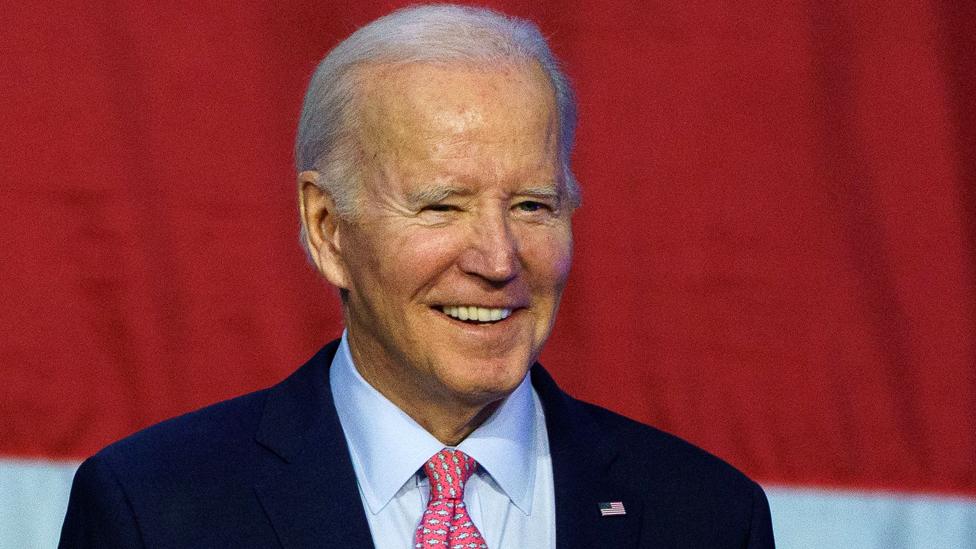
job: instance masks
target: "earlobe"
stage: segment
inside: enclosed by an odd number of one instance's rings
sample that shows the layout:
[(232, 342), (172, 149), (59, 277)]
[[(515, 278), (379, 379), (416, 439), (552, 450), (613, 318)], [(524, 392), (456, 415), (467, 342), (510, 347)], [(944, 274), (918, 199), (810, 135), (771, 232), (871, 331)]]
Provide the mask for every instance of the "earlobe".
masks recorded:
[(331, 283), (341, 289), (348, 289), (346, 272), (340, 239), (340, 221), (336, 214), (334, 202), (328, 192), (318, 185), (319, 171), (303, 171), (298, 176), (298, 197), (300, 214), (306, 245), (312, 258), (322, 275)]

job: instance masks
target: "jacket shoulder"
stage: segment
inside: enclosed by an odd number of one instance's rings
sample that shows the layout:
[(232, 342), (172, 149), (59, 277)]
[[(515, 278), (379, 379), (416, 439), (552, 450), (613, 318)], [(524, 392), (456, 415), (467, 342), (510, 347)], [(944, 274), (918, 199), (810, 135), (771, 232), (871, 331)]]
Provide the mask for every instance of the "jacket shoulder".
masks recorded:
[(267, 389), (225, 401), (154, 425), (108, 446), (86, 460), (76, 472), (61, 537), (61, 547), (84, 547), (195, 546), (202, 543), (201, 535), (225, 536), (232, 531), (216, 527), (225, 524), (240, 524), (246, 535), (267, 535), (268, 529), (256, 507), (247, 503), (251, 498), (251, 475), (271, 458), (271, 454), (256, 444), (253, 439), (267, 395)]
[[(679, 546), (773, 548), (773, 538), (768, 501), (762, 488), (743, 473), (722, 459), (674, 435), (630, 419), (595, 405), (579, 402), (580, 406), (617, 449), (612, 468), (614, 478), (644, 500), (646, 516), (656, 518), (647, 525), (662, 546)], [(663, 523), (669, 524), (668, 528), (658, 528)]]
[(533, 383), (544, 407), (555, 473), (557, 456), (564, 471), (561, 486), (583, 485), (585, 490), (605, 500), (612, 493), (614, 499), (635, 502), (640, 520), (642, 547), (689, 547), (771, 549), (773, 545), (768, 502), (760, 486), (723, 460), (669, 433), (627, 418), (604, 408), (575, 399), (562, 391), (541, 367), (533, 369)]
[[(580, 401), (582, 407), (608, 437), (616, 442), (620, 451), (618, 458), (622, 466), (648, 473), (642, 477), (659, 486), (663, 484), (679, 486), (686, 490), (689, 486), (707, 487), (728, 494), (750, 494), (757, 485), (743, 473), (722, 459), (677, 436), (654, 427), (631, 419), (596, 405)], [(642, 475), (635, 475), (638, 480)]]
[[(62, 535), (63, 547), (135, 547), (143, 544), (150, 547), (217, 547), (272, 546), (278, 538), (259, 499), (260, 488), (276, 484), (289, 467), (310, 470), (310, 460), (318, 466), (330, 456), (347, 455), (336, 450), (327, 456), (315, 451), (298, 454), (310, 437), (336, 436), (330, 429), (337, 421), (332, 410), (325, 374), (336, 346), (334, 342), (321, 350), (304, 365), (275, 386), (234, 398), (153, 425), (110, 445), (85, 461), (76, 473)], [(304, 460), (300, 466), (289, 460), (297, 455)], [(314, 438), (318, 450), (329, 446)]]
[(250, 445), (244, 444), (253, 441), (269, 390), (263, 389), (208, 406), (161, 422), (141, 430), (106, 447), (96, 454), (96, 458), (109, 464), (118, 475), (127, 476), (140, 473), (151, 474), (149, 468), (160, 469), (159, 474), (169, 467), (177, 467), (184, 472), (195, 464), (203, 463), (216, 459), (225, 463)]

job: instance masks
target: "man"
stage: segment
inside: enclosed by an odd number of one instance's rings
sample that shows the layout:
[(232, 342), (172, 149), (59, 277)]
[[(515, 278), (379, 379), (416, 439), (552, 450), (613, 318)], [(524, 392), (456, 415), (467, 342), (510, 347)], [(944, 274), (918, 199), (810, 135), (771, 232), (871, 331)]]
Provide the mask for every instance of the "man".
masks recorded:
[(536, 27), (486, 10), (441, 5), (404, 9), (362, 28), (333, 50), (320, 65), (306, 95), (296, 149), (303, 242), (320, 273), (341, 292), (346, 332), (281, 384), (161, 424), (116, 443), (85, 462), (77, 474), (62, 535), (63, 547), (462, 547), (466, 548), (623, 547), (773, 547), (768, 507), (761, 488), (723, 462), (675, 438), (566, 396), (535, 361), (551, 330), (572, 257), (571, 217), (579, 198), (569, 165), (574, 125), (572, 94)]

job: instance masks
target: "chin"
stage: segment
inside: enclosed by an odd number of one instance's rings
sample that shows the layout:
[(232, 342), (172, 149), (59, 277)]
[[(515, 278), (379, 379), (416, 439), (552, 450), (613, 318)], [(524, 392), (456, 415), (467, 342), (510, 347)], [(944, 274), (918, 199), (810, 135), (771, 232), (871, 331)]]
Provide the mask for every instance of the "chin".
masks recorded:
[(527, 357), (516, 357), (495, 358), (487, 360), (473, 360), (469, 358), (458, 357), (447, 364), (455, 365), (464, 364), (464, 368), (449, 367), (442, 378), (446, 385), (463, 400), (473, 403), (487, 404), (505, 397), (516, 389), (523, 380), (531, 365)]

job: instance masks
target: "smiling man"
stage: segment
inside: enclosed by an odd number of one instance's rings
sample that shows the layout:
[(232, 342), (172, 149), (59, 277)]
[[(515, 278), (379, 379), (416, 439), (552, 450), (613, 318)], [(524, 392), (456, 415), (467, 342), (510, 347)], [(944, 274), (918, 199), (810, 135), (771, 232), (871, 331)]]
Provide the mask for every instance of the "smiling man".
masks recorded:
[(359, 89), (356, 127), (350, 137), (364, 159), (357, 173), (358, 194), (351, 215), (339, 216), (317, 169), (300, 173), (302, 211), (311, 256), (329, 281), (342, 290), (349, 348), (358, 373), (372, 386), (437, 438), (454, 446), (481, 424), (522, 381), (550, 332), (569, 269), (572, 244), (570, 220), (574, 204), (565, 191), (559, 168), (557, 108), (549, 80), (537, 63), (519, 59), (501, 61), (499, 66), (444, 65), (427, 62), (370, 64), (355, 68)]
[(572, 256), (571, 218), (580, 201), (569, 163), (576, 113), (568, 83), (534, 24), (482, 9), (438, 5), (400, 10), (357, 31), (323, 59), (308, 89), (298, 133), (296, 154), (303, 241), (316, 268), (341, 294), (346, 332), (281, 384), (163, 423), (110, 446), (84, 463), (76, 477), (62, 536), (62, 547), (348, 547), (411, 548), (773, 547), (768, 507), (762, 489), (727, 464), (669, 435), (568, 397), (535, 362), (553, 326)]

